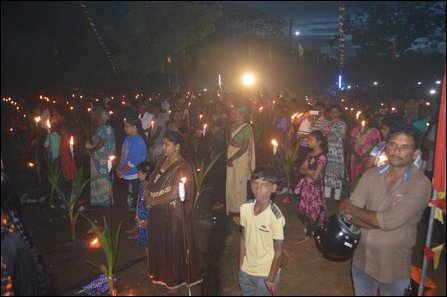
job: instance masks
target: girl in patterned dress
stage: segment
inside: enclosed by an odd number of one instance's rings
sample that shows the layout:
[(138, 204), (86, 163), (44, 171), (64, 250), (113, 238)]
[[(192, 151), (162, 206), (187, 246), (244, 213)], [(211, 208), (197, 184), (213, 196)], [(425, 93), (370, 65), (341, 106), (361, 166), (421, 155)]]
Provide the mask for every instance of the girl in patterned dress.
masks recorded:
[(308, 138), (309, 140), (309, 146), (311, 150), (300, 167), (299, 171), (304, 177), (300, 180), (295, 189), (295, 194), (300, 195), (300, 200), (298, 208), (299, 216), (302, 220), (305, 226), (305, 230), (306, 235), (304, 239), (299, 242), (300, 243), (308, 241), (310, 239), (319, 223), (324, 221), (326, 214), (326, 203), (324, 195), (324, 179), (325, 167), (327, 163), (326, 151), (327, 147), (326, 137), (325, 139), (323, 132), (317, 130), (310, 133)]
[(145, 181), (149, 180), (150, 175), (153, 170), (152, 166), (149, 161), (144, 161), (137, 166), (138, 174), (138, 178), (140, 182), (140, 187), (137, 205), (136, 212), (135, 220), (137, 225), (138, 234), (137, 241), (139, 246), (144, 247), (146, 252), (147, 262), (146, 273), (148, 273), (149, 263), (149, 250), (148, 246), (149, 238), (149, 234), (147, 228), (147, 223), (149, 218), (149, 214), (144, 204), (144, 187)]

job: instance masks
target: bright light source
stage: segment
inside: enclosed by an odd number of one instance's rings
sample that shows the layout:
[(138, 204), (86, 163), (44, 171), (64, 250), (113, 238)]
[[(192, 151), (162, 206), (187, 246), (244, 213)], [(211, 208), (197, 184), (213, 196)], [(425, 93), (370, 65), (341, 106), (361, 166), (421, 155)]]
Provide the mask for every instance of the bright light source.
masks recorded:
[(247, 86), (252, 86), (254, 84), (255, 80), (255, 76), (251, 73), (245, 73), (243, 76), (243, 83)]
[(204, 88), (203, 91), (206, 92), (207, 92), (207, 88)]
[(295, 33), (296, 36), (299, 36), (300, 34), (299, 30), (298, 32), (297, 30)]
[(436, 94), (436, 90), (435, 89), (432, 89), (430, 90), (430, 94), (433, 94), (431, 95)]
[(442, 81), (438, 80), (437, 79), (436, 84), (440, 85), (438, 84), (441, 84), (441, 82)]
[(350, 89), (351, 89), (351, 85), (348, 85), (347, 88)]
[(376, 82), (373, 83), (376, 87), (378, 84), (377, 80)]
[(416, 84), (420, 85), (423, 83), (419, 82)]

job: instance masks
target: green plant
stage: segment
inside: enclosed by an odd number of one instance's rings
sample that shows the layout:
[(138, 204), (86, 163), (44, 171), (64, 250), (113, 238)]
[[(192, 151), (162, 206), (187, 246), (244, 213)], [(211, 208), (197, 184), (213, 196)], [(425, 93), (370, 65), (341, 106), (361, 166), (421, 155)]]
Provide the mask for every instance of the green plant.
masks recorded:
[(299, 143), (296, 143), (292, 151), (286, 152), (286, 155), (283, 161), (282, 166), (284, 170), (287, 182), (287, 186), (289, 190), (291, 187), (291, 175), (293, 168), (294, 165), (298, 156), (299, 147)]
[(76, 238), (76, 224), (80, 214), (75, 208), (80, 197), (85, 187), (90, 181), (98, 179), (99, 177), (89, 179), (85, 181), (83, 179), (83, 168), (81, 165), (81, 168), (77, 170), (76, 174), (73, 180), (72, 185), (71, 193), (67, 196), (60, 188), (57, 182), (50, 181), (55, 188), (59, 194), (63, 199), (67, 209), (68, 216), (70, 220), (70, 225), (72, 233), (72, 240), (74, 241)]
[(109, 286), (109, 291), (110, 295), (114, 295), (114, 290), (113, 273), (117, 258), (118, 252), (120, 233), (122, 221), (119, 225), (114, 238), (112, 232), (113, 231), (109, 227), (104, 216), (103, 218), (104, 224), (104, 228), (101, 233), (100, 229), (97, 224), (91, 221), (88, 217), (84, 216), (85, 219), (89, 222), (97, 237), (106, 257), (107, 261), (107, 266), (103, 264), (98, 264), (88, 261), (86, 262), (98, 269), (107, 277)]
[(213, 157), (209, 163), (207, 163), (203, 159), (199, 164), (198, 162), (196, 170), (194, 170), (194, 177), (195, 183), (197, 190), (195, 199), (194, 204), (196, 204), (201, 194), (206, 191), (211, 189), (211, 187), (205, 187), (204, 185), (204, 181), (206, 177), (209, 172), (214, 166), (217, 161), (222, 155), (225, 152), (220, 152)]
[(47, 156), (45, 156), (45, 160), (47, 165), (48, 171), (47, 178), (49, 182), (51, 187), (50, 190), (50, 199), (49, 203), (51, 207), (52, 204), (53, 197), (54, 195), (55, 190), (56, 191), (58, 183), (60, 179), (61, 172), (60, 167), (55, 164), (51, 163)]

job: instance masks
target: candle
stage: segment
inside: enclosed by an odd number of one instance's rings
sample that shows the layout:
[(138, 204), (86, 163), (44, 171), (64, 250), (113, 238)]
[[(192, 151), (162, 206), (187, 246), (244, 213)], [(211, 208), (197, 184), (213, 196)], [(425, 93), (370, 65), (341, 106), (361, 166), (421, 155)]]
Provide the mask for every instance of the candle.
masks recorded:
[(185, 188), (185, 185), (187, 178), (185, 177), (183, 177), (179, 183), (179, 197), (182, 202), (186, 201), (185, 200), (186, 194)]
[(205, 137), (206, 132), (207, 124), (204, 124), (203, 131), (203, 137)]
[(260, 107), (259, 110), (259, 112), (263, 112), (262, 111), (264, 107)]
[(50, 134), (51, 124), (49, 119), (47, 119), (46, 123), (48, 130), (48, 134)]
[(361, 132), (363, 132), (365, 127), (365, 123), (367, 123), (363, 120), (361, 123)]
[(362, 112), (363, 111), (358, 111), (356, 114), (356, 119), (358, 120), (359, 117)]
[(199, 114), (199, 119), (201, 122), (203, 115), (202, 114), (200, 116)]
[(276, 155), (278, 146), (278, 143), (274, 138), (271, 142), (273, 146), (273, 155)]
[(69, 141), (70, 147), (70, 151), (73, 158), (74, 156), (73, 148), (74, 142), (73, 136), (72, 135), (70, 138), (70, 143)]
[(109, 155), (108, 162), (108, 172), (110, 173), (111, 170), (113, 165), (112, 162), (116, 157), (117, 156), (112, 155), (110, 157)]
[(94, 238), (93, 240), (89, 242), (89, 248), (97, 248), (101, 247), (99, 241), (99, 239), (98, 238)]
[(30, 168), (33, 168), (34, 166), (35, 165), (31, 162), (30, 162), (26, 165)]
[(388, 160), (386, 156), (387, 155), (381, 155), (380, 154), (379, 159), (377, 163), (377, 167), (380, 167), (388, 162)]
[(151, 121), (151, 128), (153, 131), (154, 127), (155, 122), (153, 121)]
[(41, 117), (39, 116), (37, 117), (34, 118), (34, 119), (36, 123), (36, 127), (38, 125), (41, 120)]

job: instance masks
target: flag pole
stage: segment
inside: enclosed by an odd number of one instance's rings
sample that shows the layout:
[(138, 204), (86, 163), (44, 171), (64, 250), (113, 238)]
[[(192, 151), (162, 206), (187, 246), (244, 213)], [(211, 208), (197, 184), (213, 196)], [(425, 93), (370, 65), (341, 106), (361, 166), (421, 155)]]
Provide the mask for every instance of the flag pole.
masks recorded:
[[(425, 247), (430, 248), (431, 244), (434, 221), (435, 206), (433, 204), (430, 208), (429, 224), (428, 227), (425, 245)], [(424, 254), (421, 277), (419, 284), (418, 292), (418, 296), (423, 296), (424, 290), (424, 286), (426, 274), (428, 263), (427, 255), (424, 253)], [(433, 201), (437, 196), (437, 192), (433, 190), (433, 196), (432, 194)]]
[[(440, 199), (437, 194), (444, 194), (446, 190), (445, 177), (446, 160), (445, 157), (446, 143), (445, 139), (446, 121), (445, 123), (446, 115), (446, 76), (444, 72), (444, 77), (439, 116), (437, 127), (437, 132), (434, 163), (433, 188), (432, 202), (425, 245), (425, 248), (430, 248), (432, 237), (436, 206), (432, 203), (438, 199)], [(424, 251), (422, 271), (418, 291), (418, 296), (423, 296), (424, 292), (424, 287), (426, 272), (428, 264), (428, 258)]]

